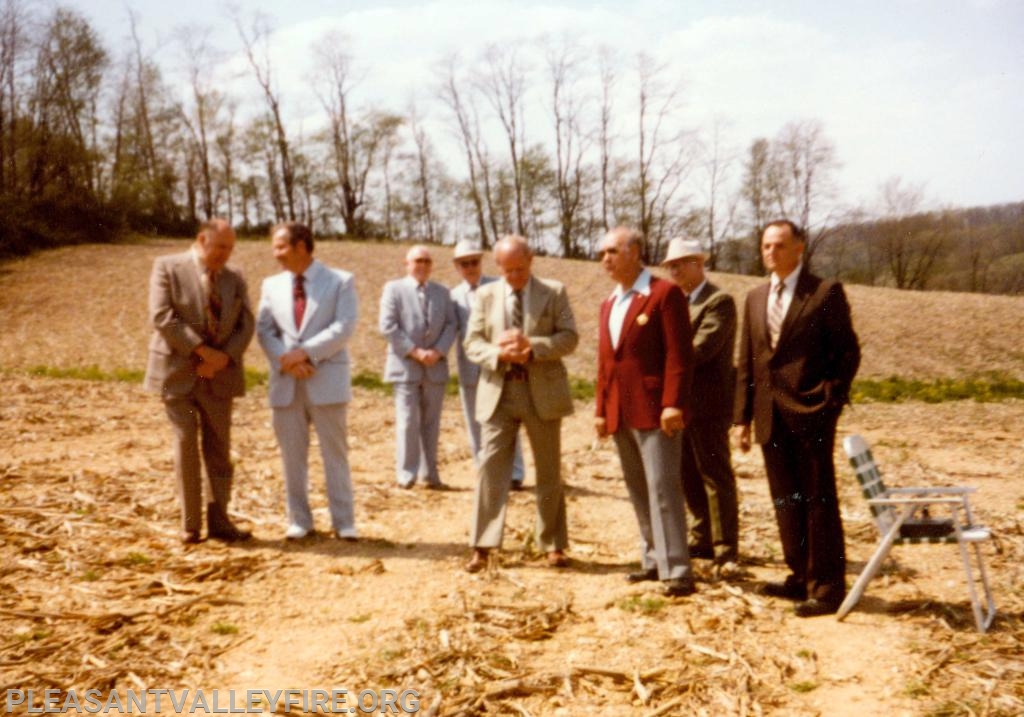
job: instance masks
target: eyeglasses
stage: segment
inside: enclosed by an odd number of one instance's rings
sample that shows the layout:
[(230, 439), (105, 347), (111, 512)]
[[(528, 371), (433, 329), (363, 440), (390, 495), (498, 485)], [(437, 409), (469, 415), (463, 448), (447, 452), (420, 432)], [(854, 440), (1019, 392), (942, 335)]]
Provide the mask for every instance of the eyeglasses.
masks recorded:
[(597, 254), (598, 259), (602, 259), (605, 255), (609, 255), (614, 256), (620, 253), (618, 248), (610, 248), (599, 250)]
[(424, 258), (420, 257), (422, 258), (417, 258), (412, 261), (417, 264), (432, 264), (432, 259), (430, 258)]
[(481, 263), (480, 259), (465, 259), (456, 261), (459, 267), (466, 268), (477, 267)]

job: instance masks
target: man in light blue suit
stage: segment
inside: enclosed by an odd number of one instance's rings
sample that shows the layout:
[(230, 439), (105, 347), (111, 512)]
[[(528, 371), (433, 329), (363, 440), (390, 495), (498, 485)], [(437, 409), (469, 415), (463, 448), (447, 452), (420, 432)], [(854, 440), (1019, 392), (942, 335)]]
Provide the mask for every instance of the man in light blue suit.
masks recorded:
[(269, 402), (273, 410), (273, 424), (281, 450), (285, 476), (288, 520), (286, 539), (303, 539), (315, 529), (308, 499), (308, 468), (309, 422), (314, 424), (321, 448), (333, 537), (350, 541), (357, 539), (349, 464), (347, 456), (347, 405), (351, 398), (351, 376), (347, 343), (355, 328), (358, 307), (353, 274), (328, 267), (312, 257), (314, 241), (309, 227), (292, 221), (273, 227), (271, 234), (274, 257), (285, 270), (263, 281), (257, 321), (257, 336), (270, 364)]
[(393, 385), (396, 406), (397, 482), (402, 488), (411, 488), (420, 477), (428, 488), (444, 489), (437, 467), (437, 451), (443, 402), (449, 371), (446, 356), (457, 334), (455, 310), (447, 288), (429, 280), (433, 259), (425, 246), (415, 245), (407, 253), (405, 261), (407, 276), (386, 283), (381, 298), (379, 327), (388, 344), (385, 366), (384, 381)]
[[(473, 242), (464, 240), (457, 243), (454, 250), (454, 264), (463, 281), (451, 289), (450, 294), (455, 307), (458, 330), (456, 345), (460, 397), (474, 463), (478, 468), (481, 445), (481, 433), (480, 424), (475, 415), (476, 392), (481, 368), (467, 358), (463, 345), (467, 331), (469, 318), (477, 289), (497, 279), (482, 274), (482, 262), (483, 251)], [(512, 478), (512, 490), (522, 490), (525, 472), (520, 439), (518, 435), (515, 444)]]

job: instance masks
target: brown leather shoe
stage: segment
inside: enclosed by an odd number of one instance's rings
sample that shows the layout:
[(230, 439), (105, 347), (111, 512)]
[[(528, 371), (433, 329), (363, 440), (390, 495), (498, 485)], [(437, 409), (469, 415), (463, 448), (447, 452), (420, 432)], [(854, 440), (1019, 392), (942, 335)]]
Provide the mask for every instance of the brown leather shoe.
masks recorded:
[(485, 548), (475, 548), (471, 558), (464, 567), (467, 573), (476, 573), (482, 571), (487, 567), (489, 560), (489, 550)]
[(658, 572), (656, 568), (638, 571), (628, 573), (626, 577), (627, 582), (632, 583), (636, 583), (648, 581), (654, 581), (658, 580)]
[(684, 597), (692, 595), (696, 592), (696, 588), (692, 579), (682, 578), (670, 578), (663, 581), (664, 593), (667, 597)]
[(807, 597), (806, 587), (789, 580), (782, 582), (767, 582), (762, 586), (760, 591), (763, 595), (797, 601), (804, 601)]
[(180, 541), (184, 544), (197, 544), (201, 542), (200, 534), (198, 530), (186, 530), (181, 532), (180, 536)]
[(569, 558), (564, 553), (561, 549), (548, 552), (547, 557), (547, 562), (550, 567), (557, 568), (564, 568), (569, 566), (570, 562)]

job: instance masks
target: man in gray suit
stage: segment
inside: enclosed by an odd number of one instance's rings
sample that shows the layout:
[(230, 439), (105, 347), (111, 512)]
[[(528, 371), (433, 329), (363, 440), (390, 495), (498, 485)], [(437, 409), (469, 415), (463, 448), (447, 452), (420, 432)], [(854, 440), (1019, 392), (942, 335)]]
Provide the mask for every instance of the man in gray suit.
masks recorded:
[(199, 436), (207, 477), (207, 525), (209, 538), (232, 542), (248, 539), (252, 534), (233, 525), (227, 512), (234, 469), (230, 457), (230, 432), (233, 398), (244, 394), (243, 354), (253, 335), (254, 321), (244, 277), (236, 270), (225, 266), (235, 246), (235, 232), (225, 220), (213, 219), (203, 224), (190, 251), (156, 259), (150, 280), (149, 311), (153, 327), (144, 388), (161, 395), (174, 432), (174, 461), (181, 511), (181, 541), (189, 545), (200, 542), (203, 490), (201, 478)]
[(429, 489), (444, 489), (437, 467), (437, 451), (445, 387), (449, 374), (446, 356), (457, 334), (455, 310), (447, 288), (429, 280), (432, 268), (432, 258), (426, 246), (415, 245), (407, 253), (405, 261), (407, 276), (386, 283), (381, 298), (379, 327), (388, 344), (385, 366), (384, 380), (393, 385), (396, 406), (397, 482), (402, 488), (411, 488), (418, 478), (422, 478)]
[[(479, 366), (468, 359), (463, 344), (467, 333), (469, 317), (477, 289), (494, 281), (493, 277), (483, 275), (481, 265), (483, 253), (479, 246), (466, 240), (457, 242), (454, 251), (454, 264), (463, 281), (451, 289), (450, 295), (455, 307), (458, 332), (456, 347), (460, 397), (474, 463), (478, 468), (481, 444), (480, 435), (480, 425), (475, 416), (476, 395), (480, 372)], [(512, 477), (512, 490), (522, 490), (525, 472), (520, 440), (517, 434), (515, 448)]]
[(257, 336), (270, 364), (269, 402), (273, 410), (273, 424), (281, 450), (284, 469), (288, 520), (286, 539), (299, 540), (313, 532), (314, 523), (308, 500), (308, 469), (309, 423), (314, 425), (319, 440), (334, 538), (353, 541), (357, 539), (349, 464), (347, 457), (347, 405), (351, 399), (350, 361), (346, 345), (355, 328), (358, 307), (354, 279), (350, 272), (330, 268), (313, 258), (314, 241), (311, 230), (301, 223), (289, 222), (273, 227), (271, 237), (274, 256), (284, 271), (263, 281), (257, 321)]
[(474, 550), (465, 570), (476, 573), (486, 567), (490, 551), (501, 546), (513, 462), (514, 446), (520, 425), (525, 426), (535, 459), (537, 512), (536, 545), (546, 553), (549, 566), (564, 567), (569, 564), (564, 552), (568, 543), (564, 491), (560, 476), (560, 420), (573, 412), (573, 406), (567, 373), (561, 358), (574, 351), (579, 339), (565, 287), (559, 282), (531, 276), (532, 252), (524, 237), (512, 235), (501, 238), (495, 247), (495, 256), (503, 278), (480, 288), (472, 307), (465, 347), (468, 358), (481, 366), (475, 412), (481, 423), (482, 443), (470, 543)]
[(736, 373), (733, 361), (738, 312), (732, 297), (707, 280), (704, 267), (707, 257), (697, 240), (679, 237), (671, 240), (663, 265), (667, 267), (671, 277), (687, 296), (694, 349), (694, 373), (691, 404), (693, 415), (683, 434), (682, 485), (691, 517), (689, 547), (690, 557), (713, 559), (718, 572), (723, 575), (738, 572), (738, 507), (736, 483), (731, 465), (729, 439), (735, 390)]

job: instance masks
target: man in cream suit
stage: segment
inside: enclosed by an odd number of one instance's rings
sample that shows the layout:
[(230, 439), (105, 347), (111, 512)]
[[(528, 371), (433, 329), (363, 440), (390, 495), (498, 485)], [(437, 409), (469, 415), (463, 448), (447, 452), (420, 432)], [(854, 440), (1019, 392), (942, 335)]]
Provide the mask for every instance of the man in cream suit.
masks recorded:
[(510, 488), (515, 441), (520, 425), (525, 426), (535, 459), (537, 512), (536, 545), (547, 554), (547, 563), (554, 568), (569, 565), (564, 552), (568, 544), (565, 499), (560, 474), (560, 420), (573, 412), (573, 406), (566, 369), (561, 359), (576, 348), (578, 336), (567, 293), (562, 283), (531, 276), (532, 251), (524, 237), (512, 235), (504, 237), (495, 245), (495, 257), (504, 279), (479, 288), (471, 313), (465, 347), (468, 358), (481, 366), (475, 412), (481, 423), (482, 443), (470, 543), (475, 550), (465, 570), (476, 573), (486, 567), (491, 550), (501, 545), (508, 494)]
[[(468, 359), (463, 344), (467, 333), (469, 317), (477, 289), (496, 280), (492, 277), (483, 275), (481, 265), (483, 253), (479, 246), (463, 239), (456, 244), (453, 258), (456, 269), (463, 280), (449, 292), (455, 307), (458, 330), (456, 348), (460, 397), (474, 464), (478, 467), (481, 444), (480, 435), (480, 425), (475, 414), (476, 395), (480, 372), (479, 366)], [(525, 472), (520, 440), (517, 434), (514, 457), (512, 479), (512, 490), (522, 490)]]
[(691, 557), (712, 559), (719, 575), (728, 576), (738, 574), (738, 507), (736, 481), (731, 466), (729, 431), (732, 419), (736, 373), (733, 361), (738, 312), (733, 297), (708, 281), (704, 268), (707, 257), (697, 240), (679, 237), (671, 240), (663, 265), (667, 267), (671, 278), (687, 296), (694, 349), (694, 367), (691, 404), (693, 416), (683, 432), (682, 485), (691, 517), (689, 551)]
[(161, 395), (174, 432), (174, 462), (181, 509), (181, 541), (189, 545), (200, 542), (203, 491), (200, 464), (200, 437), (207, 478), (207, 525), (209, 538), (232, 542), (248, 539), (252, 534), (231, 524), (227, 511), (234, 469), (230, 457), (230, 432), (233, 398), (244, 395), (243, 355), (252, 337), (254, 325), (245, 279), (238, 271), (226, 266), (235, 244), (235, 232), (225, 220), (213, 219), (203, 224), (190, 251), (156, 259), (150, 281), (149, 309), (154, 331), (149, 344), (149, 355), (144, 385), (147, 390)]
[(308, 499), (308, 454), (310, 421), (316, 429), (322, 457), (332, 529), (335, 538), (353, 541), (357, 539), (347, 446), (347, 405), (351, 399), (350, 363), (347, 346), (357, 320), (357, 298), (353, 276), (347, 271), (330, 268), (313, 258), (314, 239), (308, 226), (293, 221), (275, 226), (271, 233), (274, 257), (285, 271), (267, 278), (263, 283), (257, 321), (258, 338), (270, 364), (269, 402), (273, 410), (273, 425), (280, 446), (284, 468), (288, 518), (287, 539), (303, 539), (315, 529)]
[(381, 298), (379, 327), (388, 343), (385, 366), (384, 381), (393, 385), (396, 406), (397, 482), (402, 488), (411, 488), (420, 477), (430, 489), (444, 489), (437, 467), (437, 452), (444, 395), (449, 372), (446, 356), (457, 334), (455, 310), (447, 288), (429, 280), (432, 268), (432, 258), (426, 246), (417, 245), (408, 250), (405, 261), (407, 276), (386, 283)]
[(674, 283), (655, 277), (642, 265), (643, 233), (628, 227), (616, 227), (607, 233), (600, 246), (601, 264), (617, 287), (600, 308), (595, 424), (598, 437), (612, 436), (619, 453), (624, 478), (641, 536), (641, 570), (627, 575), (629, 582), (661, 580), (667, 596), (684, 597), (696, 591), (687, 548), (685, 510), (681, 479), (682, 432), (690, 417), (689, 402), (693, 368), (692, 337), (684, 295)]

